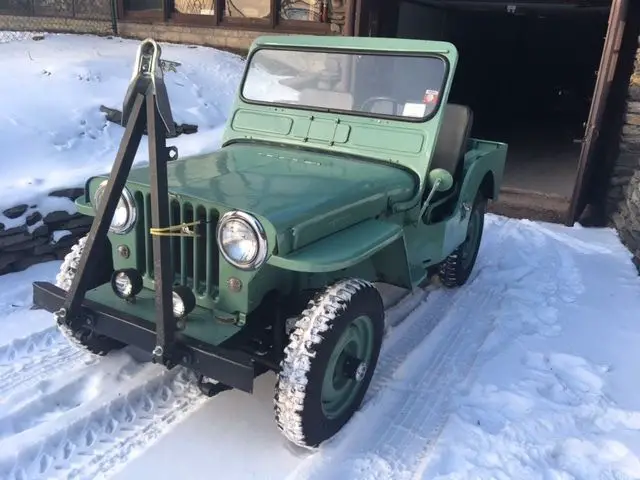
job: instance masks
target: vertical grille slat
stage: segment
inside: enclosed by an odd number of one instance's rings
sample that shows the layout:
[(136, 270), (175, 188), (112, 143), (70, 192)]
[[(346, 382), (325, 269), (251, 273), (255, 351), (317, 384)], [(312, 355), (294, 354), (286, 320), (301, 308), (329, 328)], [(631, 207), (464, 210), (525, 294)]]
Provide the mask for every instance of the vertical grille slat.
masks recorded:
[(208, 296), (212, 293), (213, 269), (213, 251), (215, 240), (215, 236), (210, 234), (211, 226), (213, 223), (213, 212), (209, 209), (206, 213), (206, 223), (204, 226), (203, 231), (209, 240), (206, 244), (206, 258), (205, 291)]
[[(186, 285), (187, 281), (188, 264), (187, 263), (187, 237), (179, 237), (180, 247), (180, 282), (182, 285)], [(180, 205), (180, 223), (184, 223), (188, 222), (187, 217), (187, 211), (188, 205), (184, 203)]]
[(205, 285), (207, 284), (206, 275), (206, 252), (207, 226), (207, 216), (204, 207), (198, 206), (194, 214), (194, 220), (201, 222), (194, 230), (197, 236), (193, 240), (193, 276), (194, 290), (198, 293), (203, 293), (202, 284), (202, 279), (203, 271), (205, 271)]
[[(179, 200), (175, 198), (170, 201), (170, 225), (175, 226), (181, 223), (201, 222), (197, 227), (188, 227), (196, 233), (197, 237), (188, 237), (172, 236), (169, 240), (172, 264), (176, 280), (181, 284), (192, 288), (197, 297), (214, 295), (217, 291), (219, 271), (218, 251), (215, 235), (215, 231), (219, 215), (216, 209), (208, 209), (203, 205)], [(137, 265), (138, 270), (149, 279), (154, 279), (152, 237), (150, 233), (151, 225), (151, 198), (149, 193), (138, 191), (134, 193), (139, 211), (138, 226), (136, 231)]]

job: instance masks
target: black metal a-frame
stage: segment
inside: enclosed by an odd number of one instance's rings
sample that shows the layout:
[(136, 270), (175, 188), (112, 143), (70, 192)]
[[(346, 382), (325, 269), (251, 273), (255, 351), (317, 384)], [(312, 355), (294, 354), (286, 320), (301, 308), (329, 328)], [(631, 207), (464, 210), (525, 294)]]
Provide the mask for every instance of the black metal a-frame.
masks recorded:
[[(123, 103), (122, 125), (126, 127), (110, 175), (102, 200), (97, 209), (77, 270), (63, 305), (56, 315), (58, 323), (73, 329), (83, 321), (82, 304), (89, 286), (91, 265), (99, 259), (106, 244), (108, 230), (132, 166), (134, 158), (146, 129), (148, 137), (151, 199), (151, 221), (153, 229), (162, 229), (169, 226), (169, 206), (167, 172), (167, 162), (177, 158), (177, 148), (166, 146), (167, 136), (176, 137), (176, 127), (173, 119), (160, 63), (161, 48), (153, 39), (145, 39), (139, 47), (132, 78)], [(156, 329), (156, 345), (152, 353), (152, 360), (168, 367), (175, 366), (179, 361), (173, 348), (175, 340), (176, 322), (172, 312), (172, 287), (174, 275), (170, 254), (170, 237), (153, 235), (153, 254), (155, 285)]]

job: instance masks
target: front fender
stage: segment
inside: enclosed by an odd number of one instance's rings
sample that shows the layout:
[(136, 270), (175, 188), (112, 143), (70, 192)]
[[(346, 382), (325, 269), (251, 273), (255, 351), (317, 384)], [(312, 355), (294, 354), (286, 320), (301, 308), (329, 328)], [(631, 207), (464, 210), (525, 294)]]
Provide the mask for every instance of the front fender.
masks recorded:
[[(402, 227), (396, 224), (376, 219), (369, 219), (308, 245), (285, 256), (271, 256), (267, 262), (272, 266), (290, 271), (310, 273), (325, 273), (334, 272), (350, 268), (370, 260), (379, 278), (371, 280), (379, 280), (390, 274), (394, 277), (393, 283), (410, 284), (408, 264), (407, 260)], [(387, 261), (383, 262), (379, 261), (381, 255), (386, 252), (390, 255), (384, 255)], [(391, 255), (394, 259), (386, 258)]]
[(85, 197), (84, 193), (83, 195), (75, 199), (74, 203), (77, 209), (78, 213), (88, 216), (95, 216), (95, 213), (91, 204)]

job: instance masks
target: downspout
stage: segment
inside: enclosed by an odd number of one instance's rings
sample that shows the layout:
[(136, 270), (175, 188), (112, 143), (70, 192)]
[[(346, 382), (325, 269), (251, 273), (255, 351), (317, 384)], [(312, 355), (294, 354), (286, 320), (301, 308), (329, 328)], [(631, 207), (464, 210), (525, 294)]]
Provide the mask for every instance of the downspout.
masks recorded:
[(355, 14), (355, 2), (361, 0), (346, 0), (347, 4), (345, 14), (345, 22), (343, 32), (343, 36), (354, 36)]
[(111, 0), (110, 4), (111, 8), (111, 14), (112, 30), (114, 35), (118, 35), (117, 14), (117, 6), (116, 4), (117, 0)]

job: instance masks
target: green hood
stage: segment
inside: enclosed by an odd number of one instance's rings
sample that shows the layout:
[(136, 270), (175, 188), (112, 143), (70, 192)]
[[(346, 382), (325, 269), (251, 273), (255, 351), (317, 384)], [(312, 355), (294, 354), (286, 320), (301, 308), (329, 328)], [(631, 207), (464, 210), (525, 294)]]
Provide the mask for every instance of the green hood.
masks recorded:
[[(413, 175), (407, 171), (397, 167), (297, 149), (251, 144), (233, 144), (211, 154), (183, 158), (168, 164), (168, 184), (171, 193), (200, 200), (206, 204), (218, 205), (227, 209), (237, 209), (265, 217), (279, 231), (304, 224), (329, 221), (337, 215), (341, 217), (339, 223), (344, 223), (343, 219), (347, 213), (358, 211), (360, 215), (368, 214), (375, 215), (385, 210), (390, 202), (410, 200), (417, 185)], [(148, 167), (133, 169), (128, 182), (149, 185)]]

